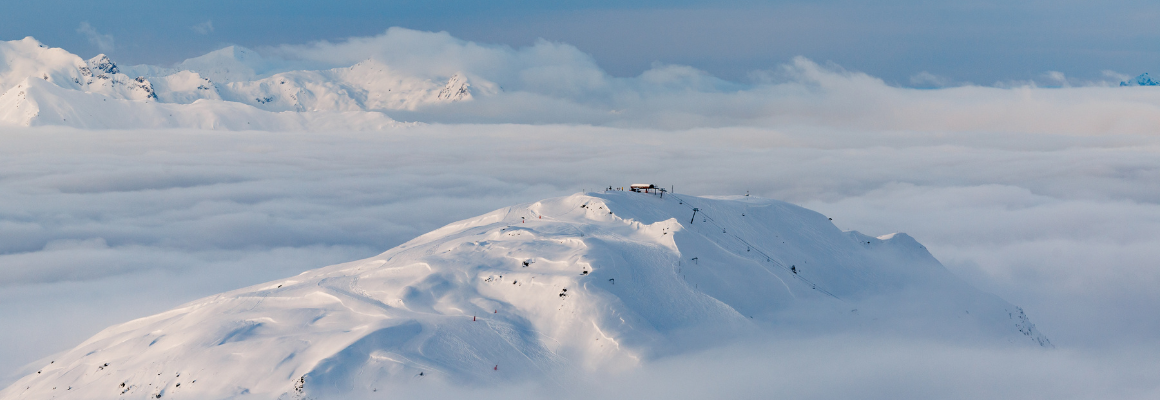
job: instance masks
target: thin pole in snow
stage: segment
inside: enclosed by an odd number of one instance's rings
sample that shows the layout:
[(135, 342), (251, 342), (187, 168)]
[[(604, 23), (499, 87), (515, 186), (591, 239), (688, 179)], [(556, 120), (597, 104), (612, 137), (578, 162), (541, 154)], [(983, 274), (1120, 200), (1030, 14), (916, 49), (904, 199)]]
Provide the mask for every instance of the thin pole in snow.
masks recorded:
[(694, 224), (692, 223), (694, 222), (696, 213), (699, 211), (699, 208), (693, 208), (693, 215), (690, 221), (690, 224)]

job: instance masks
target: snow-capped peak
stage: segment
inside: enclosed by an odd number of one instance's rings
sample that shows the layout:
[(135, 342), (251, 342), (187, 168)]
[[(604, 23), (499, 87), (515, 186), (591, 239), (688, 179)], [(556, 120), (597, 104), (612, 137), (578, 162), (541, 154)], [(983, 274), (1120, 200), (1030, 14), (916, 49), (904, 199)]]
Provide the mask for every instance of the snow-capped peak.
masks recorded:
[(471, 94), (469, 90), (470, 86), (469, 82), (459, 74), (455, 74), (449, 79), (447, 83), (440, 91), (436, 97), (438, 99), (452, 102), (471, 99)]
[(1122, 81), (1119, 86), (1160, 86), (1160, 82), (1150, 77), (1148, 73), (1144, 73), (1131, 80), (1127, 81)]
[(245, 81), (250, 81), (258, 78), (261, 74), (265, 74), (270, 67), (270, 63), (259, 54), (245, 47), (233, 45), (206, 54), (201, 56), (185, 60), (175, 66), (176, 70), (189, 70), (218, 83), (225, 83)]
[(0, 68), (0, 90), (8, 90), (26, 78), (38, 78), (64, 88), (128, 99), (144, 99), (153, 98), (152, 90), (147, 80), (134, 79), (120, 73), (115, 63), (107, 56), (102, 54), (85, 61), (75, 55), (58, 48), (48, 48), (31, 37), (20, 41), (0, 42), (0, 59), (6, 68)]
[[(0, 114), (0, 121), (20, 125), (58, 124), (92, 128), (145, 128), (164, 127), (176, 121), (200, 121), (183, 127), (206, 126), (229, 129), (264, 129), (253, 124), (260, 120), (282, 119), (290, 129), (304, 129), (293, 125), (315, 118), (283, 113), (325, 113), (328, 120), (340, 113), (363, 113), (365, 118), (343, 118), (349, 121), (370, 122), (366, 127), (349, 127), (368, 129), (392, 124), (383, 112), (407, 110), (447, 103), (473, 100), (472, 83), (462, 73), (449, 76), (420, 76), (404, 73), (380, 61), (368, 60), (350, 67), (324, 70), (289, 70), (290, 62), (264, 57), (255, 51), (239, 46), (231, 46), (183, 61), (172, 68), (145, 66), (120, 67), (104, 53), (86, 61), (59, 48), (49, 48), (30, 37), (20, 41), (0, 42), (0, 101), (12, 105)], [(198, 101), (216, 102), (215, 108), (231, 109), (231, 115), (255, 114), (237, 125), (217, 123), (221, 119), (198, 110)], [(121, 118), (102, 110), (110, 99), (141, 101), (124, 105), (139, 110), (124, 110)], [(40, 79), (72, 93), (24, 83), (29, 78)], [(495, 93), (490, 82), (480, 82), (487, 95)], [(146, 103), (168, 103), (163, 110)], [(60, 110), (63, 114), (40, 112), (48, 108)], [(175, 112), (186, 116), (170, 118)]]
[(115, 74), (119, 74), (120, 72), (118, 68), (106, 54), (100, 54), (87, 61), (87, 66), (95, 73)]

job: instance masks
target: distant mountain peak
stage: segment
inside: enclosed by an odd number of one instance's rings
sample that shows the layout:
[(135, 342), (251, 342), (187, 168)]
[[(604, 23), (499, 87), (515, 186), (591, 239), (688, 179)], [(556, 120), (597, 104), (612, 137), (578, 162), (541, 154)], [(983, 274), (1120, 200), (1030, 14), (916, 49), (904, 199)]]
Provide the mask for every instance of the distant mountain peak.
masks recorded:
[(437, 96), (437, 99), (452, 102), (471, 99), (471, 94), (469, 89), (470, 85), (468, 81), (459, 74), (455, 74), (449, 79), (447, 83), (440, 91)]
[(176, 66), (178, 70), (189, 70), (200, 74), (216, 82), (223, 83), (254, 80), (268, 70), (267, 61), (259, 54), (247, 48), (234, 45), (210, 52), (201, 56), (188, 59), (180, 63)]
[(115, 63), (105, 54), (100, 54), (87, 61), (87, 66), (95, 72), (98, 71), (110, 74), (118, 74), (120, 71)]
[(1160, 82), (1150, 77), (1148, 73), (1144, 73), (1128, 81), (1122, 81), (1120, 84), (1121, 87), (1128, 86), (1160, 86)]
[[(211, 127), (215, 129), (303, 129), (300, 124), (316, 125), (315, 120), (325, 120), (327, 127), (341, 119), (337, 126), (357, 129), (375, 129), (396, 124), (382, 112), (397, 110), (414, 110), (431, 105), (472, 100), (473, 83), (464, 74), (444, 75), (405, 72), (381, 61), (370, 59), (350, 67), (319, 70), (295, 70), (296, 62), (267, 57), (242, 46), (229, 46), (182, 62), (171, 68), (143, 65), (120, 67), (105, 53), (87, 60), (59, 48), (50, 48), (29, 37), (18, 41), (0, 41), (0, 103), (11, 104), (8, 110), (0, 110), (0, 122), (21, 125), (65, 125), (88, 128)], [(479, 80), (484, 96), (494, 93), (491, 82)], [(117, 105), (123, 109), (115, 113), (110, 111), (110, 100), (130, 100)], [(362, 114), (359, 118), (337, 117), (342, 113)], [(31, 77), (49, 85), (27, 84)], [(193, 104), (201, 101), (215, 102), (213, 106)], [(247, 116), (227, 120), (224, 115)], [(318, 113), (327, 115), (305, 116), (300, 113)], [(162, 103), (161, 109), (145, 104)]]

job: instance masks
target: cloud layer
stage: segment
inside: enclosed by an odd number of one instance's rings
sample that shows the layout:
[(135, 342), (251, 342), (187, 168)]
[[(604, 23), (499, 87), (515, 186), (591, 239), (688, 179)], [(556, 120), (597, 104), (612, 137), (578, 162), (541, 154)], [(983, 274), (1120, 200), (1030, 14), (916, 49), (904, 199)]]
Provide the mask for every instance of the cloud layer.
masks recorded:
[[(528, 46), (517, 48), (464, 41), (447, 34), (392, 28), (380, 35), (262, 49), (271, 62), (281, 63), (286, 69), (342, 67), (373, 58), (404, 74), (440, 80), (456, 74), (468, 75), (479, 96), (473, 101), (427, 107), (413, 112), (393, 112), (389, 115), (399, 120), (453, 123), (573, 123), (642, 128), (681, 129), (695, 127), (812, 125), (848, 129), (900, 130), (947, 132), (1022, 132), (1079, 134), (1150, 133), (1160, 121), (1160, 92), (1146, 88), (1120, 88), (1118, 79), (1074, 83), (1059, 72), (1046, 73), (1037, 81), (1010, 82), (994, 87), (966, 85), (934, 90), (904, 88), (890, 85), (881, 79), (832, 64), (820, 64), (802, 57), (766, 70), (753, 71), (745, 82), (727, 81), (689, 66), (658, 64), (634, 77), (613, 77), (601, 68), (590, 55), (569, 44), (540, 40)], [(916, 83), (949, 84), (946, 80), (929, 73), (916, 75)]]
[[(839, 227), (876, 235), (899, 231), (911, 233), (958, 275), (1021, 306), (1044, 332), (1068, 355), (1029, 356), (1025, 362), (1046, 367), (1060, 357), (1075, 367), (1102, 368), (1116, 364), (1117, 354), (1155, 355), (1154, 337), (1160, 318), (1147, 311), (1160, 307), (1160, 296), (1155, 295), (1160, 194), (1150, 184), (1160, 172), (1160, 139), (1145, 135), (975, 134), (838, 129), (828, 127), (708, 128), (677, 131), (554, 125), (433, 125), (352, 134), (168, 131), (82, 131), (54, 128), (0, 130), (5, 147), (0, 155), (0, 297), (5, 305), (0, 316), (17, 328), (0, 332), (5, 372), (77, 343), (106, 326), (167, 309), (188, 300), (329, 264), (373, 255), (440, 225), (512, 204), (638, 180), (673, 186), (680, 193), (708, 195), (750, 193), (797, 202), (831, 216)], [(931, 392), (989, 376), (986, 365), (1011, 361), (997, 349), (950, 348), (936, 351), (973, 360), (958, 377), (932, 384)], [(925, 365), (915, 352), (890, 364), (894, 375)], [(733, 353), (716, 353), (675, 361), (691, 375), (695, 366)], [(664, 376), (665, 366), (640, 372), (643, 382)], [(892, 347), (864, 349), (867, 364)], [(1027, 376), (1012, 368), (1013, 379), (1048, 379), (1037, 370)], [(833, 361), (835, 354), (795, 355)], [(883, 397), (901, 389), (882, 382)], [(1156, 387), (1144, 385), (1130, 394), (1148, 393)], [(843, 371), (858, 377), (868, 372), (854, 368)], [(746, 376), (724, 374), (724, 382)], [(955, 365), (938, 364), (949, 373)]]

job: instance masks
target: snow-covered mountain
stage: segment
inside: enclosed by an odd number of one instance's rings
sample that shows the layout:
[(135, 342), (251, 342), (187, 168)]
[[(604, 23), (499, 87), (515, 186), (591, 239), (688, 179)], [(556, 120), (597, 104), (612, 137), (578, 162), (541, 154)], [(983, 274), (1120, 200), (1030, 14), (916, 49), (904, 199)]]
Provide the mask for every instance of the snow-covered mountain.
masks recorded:
[(216, 86), (217, 94), (226, 100), (249, 104), (259, 108), (274, 111), (348, 111), (371, 110), (413, 110), (424, 105), (473, 99), (467, 81), (457, 74), (451, 77), (445, 82), (439, 83), (395, 73), (386, 65), (370, 59), (350, 67), (319, 71), (296, 71), (279, 73), (267, 78), (250, 81), (238, 81)]
[(1148, 73), (1144, 73), (1128, 81), (1122, 81), (1120, 84), (1121, 87), (1126, 86), (1160, 86), (1160, 81), (1157, 81), (1150, 77)]
[(841, 231), (819, 214), (784, 202), (746, 197), (718, 199), (613, 191), (575, 195), (506, 208), (445, 226), (372, 258), (311, 270), (295, 276), (194, 301), (167, 312), (110, 327), (0, 392), (0, 399), (317, 398), (340, 393), (366, 393), (433, 380), (458, 384), (551, 378), (562, 372), (632, 368), (662, 356), (720, 344), (747, 333), (777, 330), (806, 334), (847, 330), (932, 335), (950, 340), (991, 340), (1051, 346), (1018, 307), (974, 289), (948, 272), (922, 245), (903, 233), (876, 237)]
[(48, 48), (30, 37), (18, 41), (0, 42), (0, 86), (6, 93), (30, 79), (37, 79), (65, 89), (97, 94), (119, 99), (144, 100), (155, 98), (153, 88), (147, 80), (131, 78), (121, 73), (113, 62), (106, 55), (99, 55), (86, 61), (75, 55), (58, 48)]
[(63, 125), (84, 128), (152, 128), (179, 127), (240, 130), (245, 129), (289, 130), (306, 129), (376, 129), (397, 124), (382, 112), (394, 110), (413, 110), (425, 106), (472, 100), (472, 84), (458, 73), (448, 77), (422, 77), (399, 73), (381, 62), (368, 60), (350, 67), (316, 71), (308, 70), (278, 71), (273, 62), (248, 49), (232, 46), (178, 64), (172, 68), (137, 66), (121, 69), (103, 53), (87, 61), (62, 49), (48, 47), (30, 37), (18, 41), (0, 42), (0, 122), (24, 126), (43, 125)]

